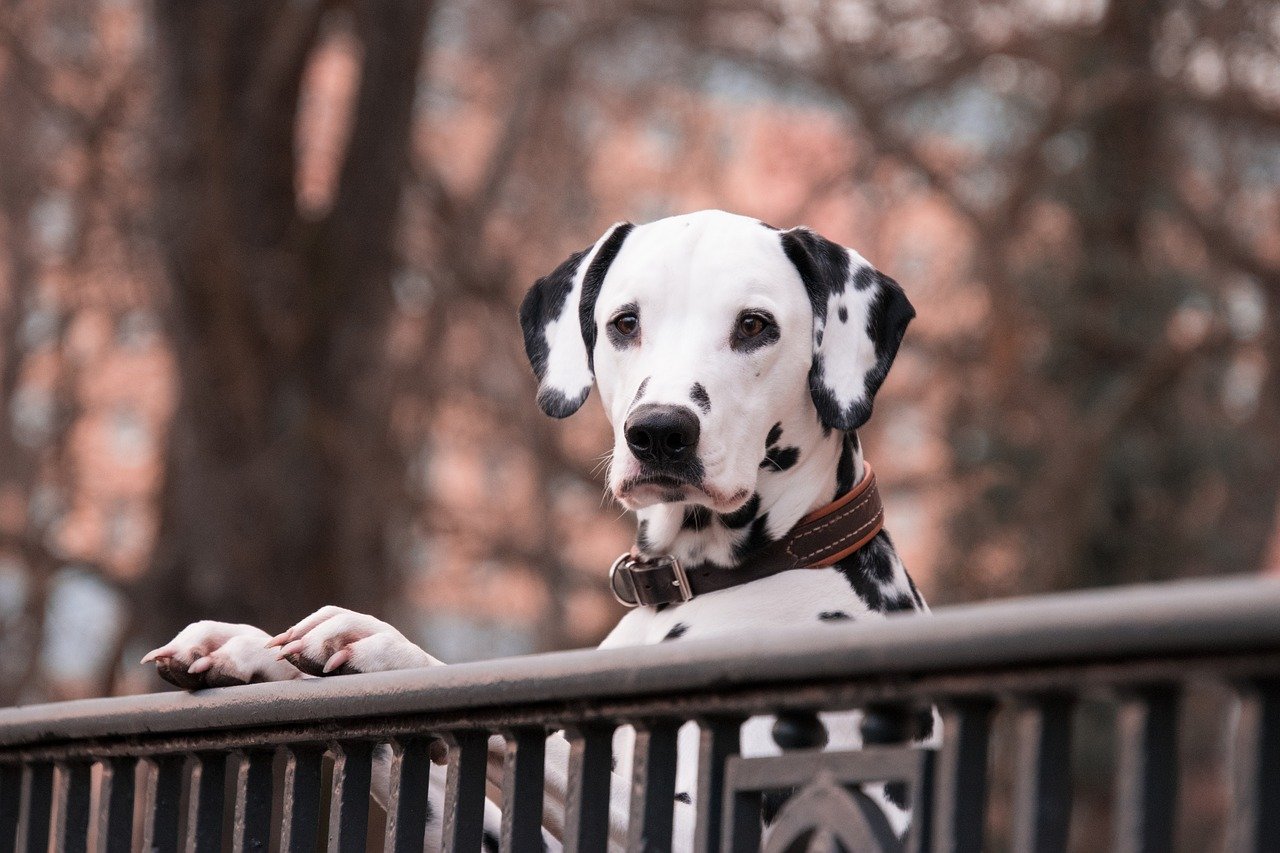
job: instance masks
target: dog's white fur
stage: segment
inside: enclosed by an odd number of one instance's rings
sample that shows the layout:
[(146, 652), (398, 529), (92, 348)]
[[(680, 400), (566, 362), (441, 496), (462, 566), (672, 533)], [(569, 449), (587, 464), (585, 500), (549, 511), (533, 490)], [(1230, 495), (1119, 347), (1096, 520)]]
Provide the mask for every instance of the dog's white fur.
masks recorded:
[[(540, 381), (539, 401), (552, 415), (563, 416), (579, 408), (594, 383), (616, 434), (608, 484), (617, 501), (638, 514), (638, 553), (673, 554), (689, 565), (706, 562), (732, 567), (753, 539), (778, 540), (805, 514), (825, 504), (862, 477), (862, 451), (851, 431), (869, 414), (872, 397), (888, 367), (884, 342), (875, 339), (886, 298), (905, 299), (890, 280), (866, 278), (867, 261), (806, 231), (780, 232), (751, 219), (714, 210), (634, 226), (614, 226), (588, 250), (536, 284), (522, 311), (526, 342)], [(441, 665), (390, 625), (366, 615), (327, 606), (273, 639), (252, 626), (198, 621), (144, 659), (185, 687)], [(602, 647), (643, 645), (683, 636), (709, 638), (819, 622), (836, 613), (842, 619), (880, 618), (892, 600), (902, 609), (925, 609), (887, 538), (879, 547), (879, 572), (856, 589), (846, 568), (792, 571), (696, 598), (677, 607), (632, 609), (602, 643)], [(647, 467), (627, 446), (627, 418), (639, 404), (690, 408), (699, 418), (698, 475), (678, 487), (640, 484)], [(624, 840), (633, 732), (623, 728), (615, 745), (613, 843)], [(556, 736), (549, 741), (546, 823), (555, 836), (563, 824), (565, 741)], [(848, 281), (823, 289), (813, 283), (816, 267), (795, 258), (806, 246), (847, 263)], [(695, 727), (682, 729), (677, 791), (695, 796)], [(742, 316), (753, 313), (769, 318), (771, 343), (753, 348), (734, 345)], [(763, 717), (744, 726), (743, 750), (752, 755), (775, 751)], [(854, 718), (845, 713), (829, 718), (833, 749), (860, 744)], [(676, 804), (676, 846), (691, 840), (693, 808)], [(638, 314), (637, 332), (622, 341), (608, 329), (620, 312)], [(890, 362), (911, 311), (908, 304), (893, 324)], [(493, 781), (501, 772), (501, 744), (494, 742)], [(884, 803), (900, 830), (905, 814)], [(690, 396), (696, 382), (706, 405)], [(749, 509), (747, 523), (729, 521)], [(690, 515), (695, 505), (710, 512)]]

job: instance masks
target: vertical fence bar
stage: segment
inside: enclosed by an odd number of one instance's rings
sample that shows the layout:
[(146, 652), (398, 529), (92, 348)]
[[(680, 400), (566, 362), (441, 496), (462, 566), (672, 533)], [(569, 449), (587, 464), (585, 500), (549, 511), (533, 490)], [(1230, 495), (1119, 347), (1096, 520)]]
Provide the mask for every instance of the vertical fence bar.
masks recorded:
[(695, 853), (718, 853), (721, 845), (725, 766), (726, 759), (740, 751), (740, 733), (742, 718), (734, 716), (710, 716), (699, 719), (700, 732), (698, 758), (698, 773), (694, 849)]
[(270, 750), (254, 750), (241, 751), (237, 768), (232, 847), (234, 853), (249, 853), (266, 850), (270, 842), (271, 824), (273, 754)]
[(329, 816), (328, 849), (331, 853), (358, 853), (365, 850), (367, 838), (372, 749), (373, 744), (363, 741), (340, 741), (331, 747), (334, 758), (332, 797)]
[(136, 759), (131, 757), (121, 757), (102, 762), (101, 768), (99, 805), (96, 820), (97, 850), (107, 853), (128, 853), (132, 848), (135, 787)]
[(312, 853), (316, 850), (319, 831), (322, 771), (324, 749), (316, 745), (291, 745), (284, 748), (286, 759), (282, 804), (280, 849), (286, 853)]
[(1118, 758), (1115, 804), (1115, 850), (1119, 853), (1158, 853), (1172, 849), (1178, 773), (1177, 741), (1178, 691), (1171, 685), (1135, 689), (1123, 698), (1117, 716)]
[(649, 720), (637, 724), (633, 767), (630, 820), (628, 826), (628, 850), (670, 851), (672, 842), (677, 747), (677, 736), (681, 721), (663, 720)]
[(611, 789), (611, 764), (613, 727), (584, 724), (565, 728), (565, 735), (570, 745), (564, 847), (566, 853), (588, 853), (606, 849), (608, 840), (609, 804)]
[(91, 764), (84, 761), (71, 761), (59, 764), (57, 769), (53, 812), (55, 816), (55, 849), (62, 853), (85, 853), (87, 848), (90, 796)]
[(143, 850), (161, 853), (171, 853), (179, 848), (179, 825), (183, 775), (186, 759), (184, 755), (160, 755), (150, 759), (145, 785), (141, 846)]
[(1049, 853), (1065, 850), (1071, 809), (1070, 763), (1071, 755), (1071, 730), (1074, 696), (1054, 693), (1029, 698), (1019, 710), (1017, 724), (1017, 749), (1012, 849), (1018, 853)]
[(539, 850), (542, 846), (542, 825), (546, 732), (542, 727), (522, 727), (503, 733), (506, 740), (502, 794), (502, 817), (500, 847), (501, 853), (520, 853), (527, 850)]
[(21, 764), (0, 764), (0, 853), (12, 853), (16, 849), (18, 825), (21, 813), (23, 768)]
[(987, 771), (991, 721), (995, 706), (992, 701), (984, 699), (956, 700), (942, 709), (943, 723), (942, 740), (935, 773), (933, 840), (932, 849), (935, 853), (977, 853), (982, 849), (987, 799)]
[(1267, 680), (1245, 684), (1237, 689), (1240, 711), (1231, 759), (1233, 775), (1233, 810), (1230, 830), (1232, 851), (1280, 851), (1280, 681)]
[(391, 743), (392, 757), (384, 850), (390, 853), (419, 853), (424, 847), (426, 825), (429, 813), (430, 754), (433, 737), (409, 737)]
[(482, 842), (486, 767), (488, 748), (488, 733), (481, 731), (466, 731), (447, 734), (445, 740), (450, 744), (443, 830), (443, 848), (446, 853), (469, 853), (480, 848)]
[(215, 853), (221, 849), (223, 813), (224, 809), (227, 754), (222, 752), (202, 751), (193, 754), (189, 779), (188, 808), (185, 850), (196, 853)]
[(23, 774), (22, 813), (17, 834), (17, 848), (30, 853), (46, 853), (48, 847), (53, 791), (53, 764), (46, 762), (36, 762), (25, 765)]

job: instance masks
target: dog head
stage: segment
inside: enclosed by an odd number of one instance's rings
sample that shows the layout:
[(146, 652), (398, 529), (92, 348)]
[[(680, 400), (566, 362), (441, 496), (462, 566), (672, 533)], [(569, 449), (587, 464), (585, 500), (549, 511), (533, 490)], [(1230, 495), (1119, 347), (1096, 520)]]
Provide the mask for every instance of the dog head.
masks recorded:
[(704, 211), (637, 226), (621, 222), (533, 285), (519, 311), (526, 349), (539, 383), (538, 402), (547, 414), (563, 418), (578, 410), (596, 383), (616, 437), (608, 485), (616, 498), (630, 510), (668, 501), (701, 504), (723, 514), (739, 508), (755, 492), (762, 457), (772, 426), (804, 410), (827, 430), (852, 430), (864, 424), (914, 311), (899, 286), (856, 254), (802, 227), (781, 232), (756, 220), (719, 211)]

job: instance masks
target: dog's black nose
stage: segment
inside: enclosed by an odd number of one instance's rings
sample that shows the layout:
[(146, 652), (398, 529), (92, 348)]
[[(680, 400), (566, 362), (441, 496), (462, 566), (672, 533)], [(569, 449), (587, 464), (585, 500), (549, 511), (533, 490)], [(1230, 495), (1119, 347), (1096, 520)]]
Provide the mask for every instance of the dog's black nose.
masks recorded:
[(672, 405), (648, 404), (637, 408), (628, 419), (625, 426), (625, 436), (629, 447), (638, 460), (649, 463), (666, 463), (680, 460), (697, 445), (700, 433), (700, 425), (697, 417), (688, 407)]

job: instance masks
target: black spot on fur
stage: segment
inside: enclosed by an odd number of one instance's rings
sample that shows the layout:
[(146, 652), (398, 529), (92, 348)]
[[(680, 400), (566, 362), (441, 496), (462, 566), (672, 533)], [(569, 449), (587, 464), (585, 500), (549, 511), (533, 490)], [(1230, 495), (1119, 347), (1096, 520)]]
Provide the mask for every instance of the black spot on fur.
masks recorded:
[(870, 609), (880, 612), (917, 609), (914, 595), (906, 590), (893, 590), (891, 585), (894, 581), (894, 552), (892, 542), (887, 532), (882, 530), (865, 546), (837, 563), (835, 567), (846, 579), (855, 593)]
[(760, 464), (759, 468), (777, 472), (786, 471), (795, 465), (799, 457), (799, 447), (790, 447), (782, 448), (774, 447), (767, 450), (765, 458)]
[(487, 853), (499, 853), (500, 848), (500, 844), (498, 836), (488, 830), (484, 830), (482, 837), (482, 849)]
[(884, 787), (885, 798), (902, 810), (908, 809), (910, 803), (909, 790), (906, 783), (899, 781), (886, 783)]
[(847, 251), (838, 245), (805, 228), (797, 228), (782, 233), (781, 239), (784, 252), (796, 268), (806, 289), (814, 315), (818, 319), (825, 320), (828, 300), (831, 293), (842, 293), (849, 276), (850, 259)]
[(848, 311), (846, 306), (840, 304), (837, 314), (839, 319), (841, 323), (847, 323), (848, 317)]
[(766, 512), (754, 520), (746, 537), (734, 547), (734, 553), (735, 559), (739, 560), (759, 550), (774, 541), (770, 536), (767, 528), (769, 513)]
[(590, 386), (575, 398), (570, 398), (554, 388), (546, 388), (539, 391), (537, 398), (537, 402), (540, 408), (548, 415), (555, 418), (564, 418), (576, 412), (585, 401), (589, 394)]
[(720, 520), (727, 527), (731, 529), (738, 529), (744, 527), (754, 519), (760, 505), (760, 497), (757, 492), (739, 509), (731, 513), (721, 515)]
[(537, 378), (541, 381), (546, 371), (549, 352), (545, 334), (546, 326), (559, 317), (570, 294), (579, 263), (589, 250), (585, 249), (573, 254), (547, 275), (537, 280), (522, 300), (519, 313), (526, 354)]
[(682, 523), (682, 528), (688, 530), (704, 530), (711, 524), (713, 517), (711, 510), (704, 506), (698, 505), (685, 507)]
[(852, 620), (852, 616), (844, 611), (837, 610), (833, 611), (827, 611), (821, 612), (818, 616), (819, 620), (825, 622), (848, 621)]
[(662, 642), (679, 639), (688, 631), (689, 626), (687, 624), (678, 622), (669, 630), (663, 638)]
[(692, 800), (690, 794), (686, 792), (679, 792), (674, 797), (675, 801), (685, 804), (691, 804)]
[(856, 434), (847, 433), (844, 438), (836, 474), (837, 483), (836, 490), (833, 500), (849, 492), (854, 486), (854, 462), (856, 439)]
[(884, 612), (894, 612), (913, 611), (917, 609), (917, 605), (913, 596), (908, 592), (902, 592), (895, 595), (887, 595), (883, 596)]
[(645, 377), (638, 387), (631, 405), (634, 407), (642, 398), (646, 390), (651, 377)]
[(704, 414), (709, 413), (711, 406), (710, 398), (704, 386), (700, 383), (694, 383), (690, 391), (690, 396), (692, 400)]
[(789, 788), (787, 789), (763, 792), (761, 799), (761, 818), (765, 826), (771, 825), (786, 802), (794, 793), (796, 789)]
[(926, 739), (932, 736), (934, 728), (934, 717), (932, 708), (921, 708), (916, 711), (914, 715), (914, 737), (921, 739)]
[[(833, 388), (827, 385), (823, 353), (815, 353), (809, 376), (810, 389), (822, 422), (828, 426), (845, 430), (854, 429), (866, 422), (871, 413), (873, 399), (888, 372), (906, 328), (915, 313), (899, 285), (890, 278), (868, 266), (862, 266), (853, 275), (853, 286), (860, 291), (875, 286), (876, 291), (868, 311), (866, 331), (874, 346), (875, 361), (863, 378), (862, 395), (846, 407), (841, 405)], [(816, 321), (825, 322), (830, 295), (843, 293), (850, 279), (850, 257), (845, 249), (807, 229), (799, 228), (781, 233), (782, 249), (795, 266), (806, 289)], [(843, 389), (840, 396), (848, 397), (853, 389)]]
[(594, 371), (594, 349), (596, 341), (596, 329), (594, 317), (595, 305), (605, 277), (610, 266), (621, 249), (624, 241), (635, 226), (630, 223), (622, 223), (613, 229), (590, 262), (584, 277), (579, 304), (579, 320), (588, 360), (588, 367)]
[(647, 553), (652, 546), (647, 537), (647, 532), (649, 523), (647, 519), (643, 519), (638, 522), (635, 542), (637, 550), (643, 553)]
[(916, 609), (920, 610), (924, 610), (924, 603), (923, 598), (910, 575), (908, 573), (907, 578), (911, 592), (916, 604)]
[(764, 470), (771, 470), (777, 472), (788, 470), (795, 465), (799, 457), (799, 447), (777, 447), (782, 435), (782, 429), (780, 421), (772, 427), (766, 438), (766, 454), (759, 467)]

